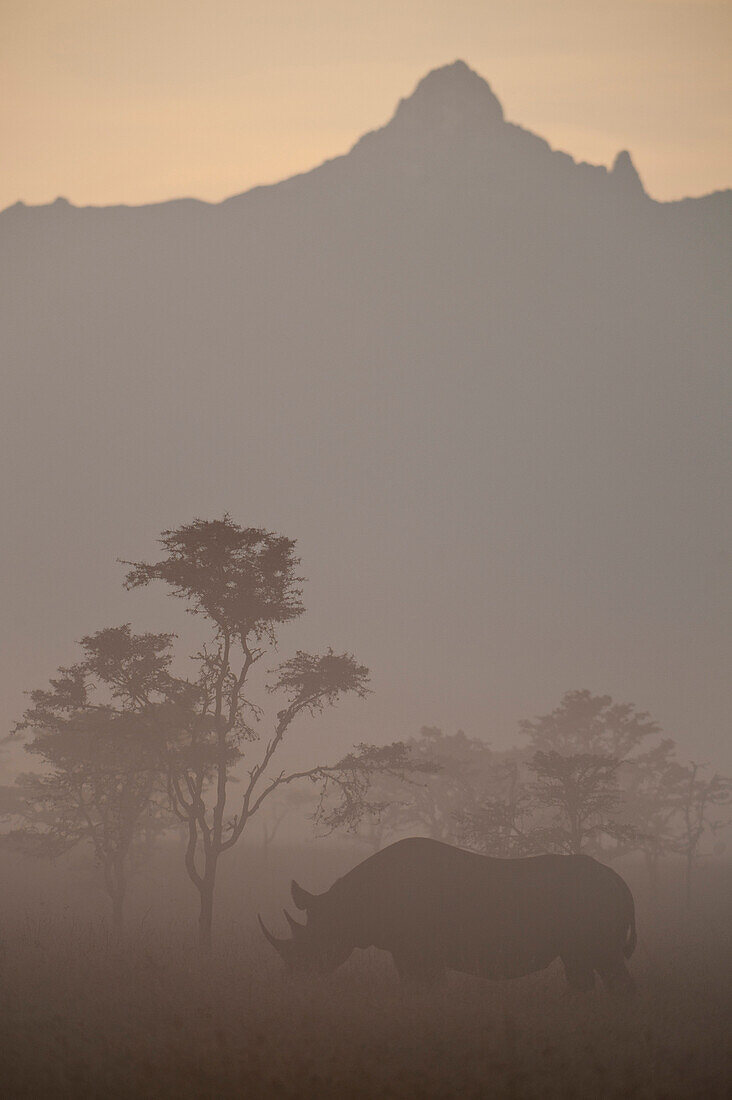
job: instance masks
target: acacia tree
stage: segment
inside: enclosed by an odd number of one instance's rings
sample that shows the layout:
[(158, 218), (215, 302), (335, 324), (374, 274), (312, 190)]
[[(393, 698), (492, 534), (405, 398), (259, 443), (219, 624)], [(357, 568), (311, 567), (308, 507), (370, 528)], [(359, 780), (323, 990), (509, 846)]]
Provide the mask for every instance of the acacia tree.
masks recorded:
[(647, 712), (638, 711), (634, 704), (616, 704), (609, 695), (593, 695), (589, 690), (584, 689), (566, 692), (562, 697), (558, 706), (549, 714), (530, 720), (522, 720), (519, 724), (520, 731), (528, 737), (534, 750), (557, 752), (564, 756), (580, 753), (621, 760), (629, 758), (646, 738), (659, 732), (660, 728)]
[(626, 848), (642, 852), (647, 873), (652, 900), (657, 901), (660, 862), (663, 857), (677, 848), (673, 822), (678, 812), (680, 783), (684, 770), (675, 758), (675, 743), (670, 739), (666, 738), (649, 750), (624, 763), (619, 770), (622, 792), (622, 804), (619, 809), (619, 816), (627, 828)]
[(483, 793), (477, 808), (467, 808), (457, 814), (459, 840), (469, 847), (495, 857), (513, 857), (527, 855), (541, 850), (541, 840), (537, 837), (534, 816), (535, 803), (532, 792), (524, 777), (524, 763), (516, 753), (508, 759), (497, 759), (484, 779)]
[(418, 735), (400, 744), (403, 756), (398, 765), (375, 771), (369, 798), (354, 801), (350, 805), (343, 799), (337, 807), (320, 806), (317, 822), (329, 832), (340, 829), (364, 840), (375, 851), (386, 842), (405, 835), (419, 835), (453, 843), (460, 834), (459, 817), (470, 808), (477, 806), (492, 759), (491, 751), (485, 742), (469, 737), (461, 730), (449, 735), (437, 726), (423, 726)]
[(659, 727), (646, 712), (638, 711), (633, 704), (615, 703), (609, 695), (597, 696), (586, 690), (565, 692), (558, 706), (549, 714), (519, 723), (521, 731), (529, 737), (534, 754), (531, 766), (537, 777), (532, 788), (539, 819), (543, 813), (546, 820), (538, 823), (536, 837), (544, 846), (570, 852), (578, 852), (588, 848), (599, 851), (603, 837), (612, 837), (616, 842), (628, 840), (633, 831), (630, 825), (620, 821), (618, 812), (622, 799), (619, 777), (620, 766), (635, 756), (645, 739), (658, 733)]
[(531, 766), (537, 777), (532, 789), (536, 806), (549, 810), (551, 817), (549, 823), (534, 828), (534, 838), (543, 841), (542, 847), (577, 854), (590, 847), (597, 849), (599, 840), (604, 835), (617, 835), (623, 831), (622, 826), (611, 817), (620, 802), (621, 795), (617, 777), (619, 763), (617, 759), (586, 753), (576, 753), (563, 757), (559, 752), (539, 752), (534, 755)]
[(31, 704), (16, 727), (16, 734), (30, 737), (25, 750), (40, 760), (44, 770), (19, 776), (16, 786), (18, 794), (14, 817), (21, 823), (4, 835), (4, 843), (27, 854), (56, 857), (81, 844), (88, 844), (100, 869), (105, 890), (111, 902), (114, 928), (121, 932), (128, 877), (137, 851), (168, 824), (161, 810), (161, 791), (157, 751), (153, 734), (160, 717), (152, 721), (153, 712), (185, 693), (169, 673), (171, 636), (166, 634), (133, 634), (128, 625), (104, 630), (81, 639), (84, 659), (69, 667), (62, 667), (48, 689), (31, 691)]
[(364, 844), (373, 852), (379, 851), (382, 847), (405, 833), (414, 831), (409, 824), (413, 819), (415, 791), (424, 783), (419, 773), (426, 771), (424, 762), (414, 759), (409, 743), (400, 743), (400, 766), (392, 767), (388, 758), (380, 768), (375, 760), (367, 790), (358, 791), (353, 786), (350, 795), (343, 796), (343, 792), (328, 785), (323, 788), (314, 816), (316, 828), (319, 836), (327, 836), (334, 832), (341, 832)]
[(679, 769), (676, 791), (675, 839), (672, 843), (675, 850), (685, 857), (685, 882), (687, 906), (691, 901), (694, 868), (698, 860), (701, 843), (706, 833), (716, 834), (730, 824), (729, 808), (732, 801), (732, 781), (716, 772), (709, 776), (702, 775), (706, 766), (693, 762)]
[[(193, 714), (179, 729), (166, 731), (163, 754), (170, 806), (187, 831), (185, 867), (199, 895), (199, 939), (204, 950), (211, 946), (215, 888), (219, 859), (237, 843), (247, 826), (265, 802), (285, 785), (304, 779), (334, 785), (344, 800), (361, 797), (370, 765), (369, 754), (358, 751), (332, 767), (321, 765), (298, 771), (275, 770), (272, 765), (291, 727), (303, 715), (313, 716), (351, 692), (362, 698), (368, 691), (369, 671), (348, 653), (336, 654), (331, 648), (318, 655), (299, 651), (272, 671), (267, 691), (278, 694), (283, 703), (270, 718), (248, 695), (252, 669), (275, 647), (278, 627), (301, 616), (304, 609), (294, 541), (260, 528), (241, 528), (226, 515), (218, 521), (200, 520), (163, 532), (159, 541), (164, 555), (155, 563), (127, 562), (126, 588), (136, 589), (161, 580), (206, 627), (207, 637), (194, 659), (198, 669), (192, 685)], [(241, 764), (247, 769), (245, 779), (232, 806), (230, 781)]]
[(341, 761), (337, 768), (323, 777), (318, 804), (313, 819), (322, 836), (341, 831), (365, 841), (376, 852), (388, 840), (403, 832), (404, 814), (409, 808), (407, 792), (421, 785), (421, 775), (434, 773), (436, 767), (432, 762), (413, 758), (410, 742), (395, 742), (384, 747), (363, 743)]
[(491, 749), (483, 740), (467, 736), (461, 728), (451, 735), (436, 727), (422, 726), (419, 737), (407, 742), (411, 759), (416, 763), (421, 763), (425, 774), (419, 783), (413, 784), (401, 811), (402, 829), (416, 830), (434, 839), (453, 842), (457, 839), (458, 831), (457, 815), (476, 806), (486, 783), (486, 774), (491, 768), (493, 756)]

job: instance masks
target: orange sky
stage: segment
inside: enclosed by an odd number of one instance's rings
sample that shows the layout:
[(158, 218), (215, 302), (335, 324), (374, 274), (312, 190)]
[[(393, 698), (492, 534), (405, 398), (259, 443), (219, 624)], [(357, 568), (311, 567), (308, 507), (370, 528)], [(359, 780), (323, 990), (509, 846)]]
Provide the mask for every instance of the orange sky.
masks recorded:
[(485, 77), (503, 103), (507, 118), (528, 127), (577, 158), (608, 164), (620, 148), (629, 148), (650, 194), (666, 199), (732, 186), (732, 88), (730, 58), (732, 3), (726, 0), (285, 0), (0, 0), (0, 139), (4, 165), (0, 178), (0, 209), (19, 199), (31, 203), (48, 202), (61, 193), (76, 204), (140, 203), (188, 195), (214, 200), (310, 167), (347, 149), (361, 133), (385, 123), (397, 102), (430, 69), (460, 57)]

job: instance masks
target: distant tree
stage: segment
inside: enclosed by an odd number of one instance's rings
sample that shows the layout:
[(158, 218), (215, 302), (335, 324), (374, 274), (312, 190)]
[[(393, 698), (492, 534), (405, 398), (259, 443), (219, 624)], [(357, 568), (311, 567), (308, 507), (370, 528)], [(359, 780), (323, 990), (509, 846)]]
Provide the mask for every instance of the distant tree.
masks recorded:
[(550, 819), (545, 825), (535, 827), (532, 836), (545, 849), (577, 854), (591, 848), (597, 850), (600, 836), (619, 833), (621, 827), (612, 817), (620, 801), (621, 795), (617, 777), (619, 761), (613, 758), (587, 753), (575, 753), (566, 757), (555, 751), (539, 752), (534, 755), (530, 766), (537, 776), (532, 788), (535, 806), (549, 811)]
[(576, 753), (621, 760), (629, 758), (648, 737), (659, 733), (660, 728), (647, 712), (638, 711), (633, 704), (616, 704), (609, 695), (594, 695), (587, 690), (577, 690), (564, 693), (558, 706), (550, 713), (532, 720), (524, 720), (519, 723), (520, 730), (529, 740), (534, 751), (555, 752), (567, 757)]
[(261, 830), (262, 846), (266, 858), (283, 824), (292, 814), (299, 813), (311, 818), (314, 810), (314, 799), (313, 792), (307, 789), (295, 787), (283, 787), (280, 791), (275, 793), (262, 808)]
[(316, 811), (313, 816), (316, 828), (323, 836), (339, 831), (366, 841), (374, 851), (379, 850), (387, 840), (395, 839), (404, 824), (403, 814), (408, 806), (409, 791), (421, 785), (421, 777), (436, 770), (433, 762), (413, 757), (409, 742), (397, 742), (384, 746), (361, 743), (355, 752), (344, 758), (336, 771), (324, 778)]
[(633, 704), (616, 704), (609, 695), (597, 696), (586, 690), (565, 692), (558, 707), (549, 714), (520, 722), (520, 730), (530, 739), (533, 755), (531, 767), (537, 777), (532, 787), (539, 822), (534, 837), (546, 847), (568, 852), (601, 851), (604, 838), (626, 842), (632, 834), (631, 826), (621, 821), (618, 812), (622, 799), (618, 770), (626, 761), (634, 757), (645, 740), (659, 732), (659, 727), (646, 712), (638, 711)]
[[(338, 790), (329, 786), (324, 787), (313, 817), (317, 836), (324, 837), (339, 832), (374, 852), (414, 830), (409, 825), (409, 809), (414, 787), (420, 785), (426, 764), (411, 759), (406, 743), (398, 743), (398, 759), (392, 761), (387, 757), (382, 759), (382, 767), (374, 764), (368, 787), (359, 791), (354, 787), (350, 796), (344, 798)], [(375, 745), (361, 745), (362, 751), (378, 751)]]
[(17, 786), (2, 785), (0, 788), (0, 821), (9, 821), (18, 817), (22, 814), (25, 807), (20, 791)]
[(706, 834), (717, 835), (731, 823), (730, 810), (732, 803), (732, 780), (715, 772), (708, 776), (703, 775), (706, 766), (693, 762), (679, 770), (677, 779), (676, 794), (677, 811), (674, 821), (676, 831), (674, 849), (685, 857), (685, 881), (687, 905), (691, 902), (694, 869), (698, 861), (703, 839)]
[(422, 726), (418, 737), (406, 742), (411, 762), (424, 772), (417, 782), (411, 782), (398, 806), (397, 819), (400, 832), (416, 832), (442, 841), (454, 842), (458, 835), (458, 816), (477, 805), (486, 783), (486, 775), (492, 764), (493, 756), (490, 748), (484, 741), (467, 736), (462, 729), (450, 735), (438, 727)]
[(676, 841), (674, 833), (674, 820), (678, 813), (680, 781), (684, 771), (675, 758), (675, 743), (669, 739), (664, 739), (656, 745), (621, 765), (619, 774), (623, 800), (618, 815), (626, 828), (622, 850), (637, 850), (643, 854), (652, 898), (656, 901), (658, 894), (659, 865), (664, 856), (676, 850)]
[[(164, 747), (167, 786), (171, 807), (187, 832), (185, 867), (200, 897), (199, 932), (201, 947), (210, 949), (217, 870), (221, 856), (236, 844), (251, 820), (274, 794), (297, 779), (323, 783), (337, 792), (345, 810), (363, 797), (373, 760), (369, 751), (357, 751), (332, 767), (319, 764), (296, 772), (272, 767), (292, 724), (304, 715), (316, 715), (348, 693), (363, 697), (368, 691), (369, 671), (348, 653), (336, 654), (331, 648), (317, 655), (299, 651), (272, 671), (267, 691), (279, 695), (282, 703), (271, 718), (248, 696), (252, 670), (275, 647), (278, 628), (303, 614), (302, 592), (294, 541), (259, 528), (242, 528), (225, 515), (220, 521), (197, 520), (161, 535), (162, 557), (154, 563), (130, 563), (125, 585), (132, 590), (160, 580), (203, 622), (207, 636), (194, 659), (197, 670), (192, 687), (193, 710), (189, 718), (167, 734)], [(247, 772), (232, 808), (232, 779), (242, 763)], [(263, 740), (262, 728), (267, 724), (270, 732)]]
[(111, 902), (114, 928), (121, 931), (128, 876), (137, 858), (168, 823), (160, 811), (162, 794), (153, 712), (179, 693), (169, 672), (171, 636), (166, 634), (133, 635), (128, 624), (82, 638), (83, 661), (61, 670), (48, 688), (31, 692), (32, 703), (15, 730), (29, 738), (25, 751), (39, 759), (44, 770), (21, 775), (16, 782), (15, 827), (2, 837), (5, 845), (28, 854), (56, 857), (83, 843), (89, 846), (100, 869), (103, 885)]
[[(369, 813), (359, 825), (357, 829), (349, 830), (352, 839), (366, 846), (371, 853), (378, 852), (395, 838), (386, 813), (378, 814)], [(331, 827), (329, 832), (334, 831)]]
[(322, 811), (320, 820), (331, 831), (338, 829), (362, 837), (375, 851), (391, 840), (408, 835), (420, 835), (455, 843), (459, 830), (458, 816), (477, 803), (485, 772), (492, 758), (490, 748), (483, 742), (469, 737), (460, 729), (454, 734), (446, 734), (437, 726), (422, 726), (418, 736), (401, 743), (403, 758), (399, 766), (375, 772), (369, 799), (361, 801), (350, 813)]
[(483, 793), (476, 807), (462, 810), (457, 815), (458, 839), (468, 847), (494, 857), (513, 857), (531, 854), (541, 849), (541, 841), (536, 835), (534, 816), (535, 805), (532, 790), (526, 780), (524, 762), (513, 753), (512, 758), (496, 760), (483, 780)]

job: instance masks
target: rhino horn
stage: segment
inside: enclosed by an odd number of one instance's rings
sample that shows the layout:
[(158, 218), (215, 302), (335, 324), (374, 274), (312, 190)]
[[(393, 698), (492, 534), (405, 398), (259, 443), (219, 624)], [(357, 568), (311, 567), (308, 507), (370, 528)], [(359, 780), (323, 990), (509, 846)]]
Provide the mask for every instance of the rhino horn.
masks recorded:
[(286, 909), (282, 910), (295, 939), (301, 936), (304, 931), (306, 926), (302, 924), (293, 918)]
[(305, 890), (293, 879), (291, 883), (291, 892), (293, 901), (296, 907), (301, 910), (306, 910), (312, 906), (317, 900), (317, 896), (312, 894)]
[(258, 921), (264, 935), (267, 940), (283, 958), (287, 959), (290, 953), (289, 949), (292, 942), (291, 940), (279, 939), (272, 934), (267, 928), (262, 920), (261, 916), (258, 913)]

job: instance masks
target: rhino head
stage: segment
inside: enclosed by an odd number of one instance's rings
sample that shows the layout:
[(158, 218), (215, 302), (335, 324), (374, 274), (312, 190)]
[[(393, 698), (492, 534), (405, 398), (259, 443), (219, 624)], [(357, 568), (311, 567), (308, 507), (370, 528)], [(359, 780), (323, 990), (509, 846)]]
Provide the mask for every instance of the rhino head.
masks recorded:
[(350, 954), (353, 947), (345, 942), (339, 929), (330, 916), (326, 895), (314, 895), (303, 889), (296, 881), (292, 879), (291, 892), (294, 904), (297, 908), (308, 913), (304, 924), (294, 919), (287, 910), (283, 910), (291, 932), (291, 938), (280, 939), (272, 934), (258, 915), (258, 920), (264, 936), (284, 960), (288, 973), (332, 973)]

